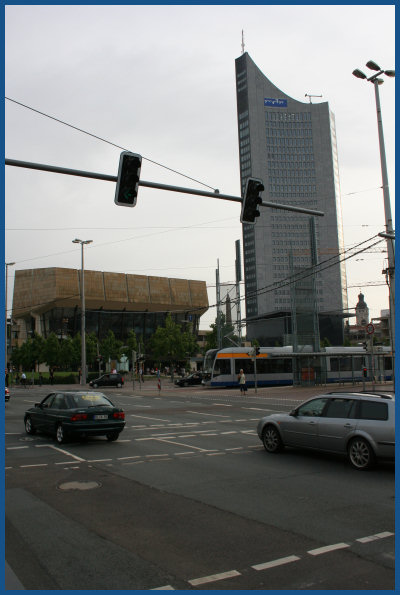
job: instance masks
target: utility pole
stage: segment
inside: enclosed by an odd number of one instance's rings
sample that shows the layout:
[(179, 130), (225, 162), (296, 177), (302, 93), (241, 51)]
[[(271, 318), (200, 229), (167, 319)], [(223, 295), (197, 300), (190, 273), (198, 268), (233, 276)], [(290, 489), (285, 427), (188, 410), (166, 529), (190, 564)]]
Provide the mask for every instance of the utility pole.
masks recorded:
[(240, 240), (236, 240), (235, 244), (236, 254), (235, 266), (236, 274), (236, 289), (237, 311), (237, 329), (239, 341), (239, 345), (243, 344), (242, 343), (241, 320), (241, 313), (240, 290), (240, 283), (242, 279), (241, 266)]
[(221, 326), (221, 322), (220, 299), (220, 286), (219, 263), (219, 259), (217, 259), (216, 280), (216, 290), (217, 312), (217, 348), (220, 349), (222, 348)]

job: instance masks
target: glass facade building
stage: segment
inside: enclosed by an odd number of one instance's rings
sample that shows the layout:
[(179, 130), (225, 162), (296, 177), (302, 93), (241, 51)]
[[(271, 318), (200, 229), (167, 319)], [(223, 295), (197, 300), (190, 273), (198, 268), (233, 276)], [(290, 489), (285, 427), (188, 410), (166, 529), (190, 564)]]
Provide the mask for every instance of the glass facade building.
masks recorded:
[(333, 345), (343, 342), (343, 316), (347, 311), (347, 290), (345, 266), (339, 259), (344, 250), (338, 162), (334, 116), (327, 102), (314, 104), (297, 101), (276, 87), (258, 68), (246, 52), (236, 61), (236, 82), (239, 152), (242, 196), (248, 177), (262, 178), (265, 189), (262, 196), (265, 201), (323, 211), (324, 217), (315, 217), (315, 236), (310, 233), (310, 215), (260, 206), (261, 215), (255, 225), (243, 224), (243, 244), (246, 302), (247, 335), (249, 339), (257, 338), (264, 345), (284, 342), (283, 336), (292, 333), (291, 317), (293, 292), (289, 280), (294, 271), (309, 270), (313, 262), (313, 248), (315, 244), (319, 271), (315, 281), (314, 296), (322, 324), (321, 335), (327, 334)]

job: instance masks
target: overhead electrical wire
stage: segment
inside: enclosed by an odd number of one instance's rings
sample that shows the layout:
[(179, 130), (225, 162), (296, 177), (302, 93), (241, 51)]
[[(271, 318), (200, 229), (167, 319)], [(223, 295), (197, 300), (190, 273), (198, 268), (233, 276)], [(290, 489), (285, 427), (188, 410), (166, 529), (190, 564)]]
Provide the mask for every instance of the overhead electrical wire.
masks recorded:
[[(115, 143), (64, 121), (16, 100), (6, 96), (5, 99), (16, 104), (34, 112), (57, 122), (103, 142), (110, 145), (123, 150), (123, 151), (130, 150)], [(217, 189), (213, 187), (185, 174), (142, 155), (142, 158), (147, 161), (190, 180), (215, 191)]]

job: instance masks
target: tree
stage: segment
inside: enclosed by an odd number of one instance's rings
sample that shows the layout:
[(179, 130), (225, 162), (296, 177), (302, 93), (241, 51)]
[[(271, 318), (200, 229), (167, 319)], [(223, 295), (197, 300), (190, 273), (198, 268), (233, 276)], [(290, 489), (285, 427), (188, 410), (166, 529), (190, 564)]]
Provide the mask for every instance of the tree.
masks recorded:
[(86, 360), (88, 366), (96, 366), (97, 361), (98, 349), (98, 342), (97, 337), (95, 333), (91, 333), (86, 336), (86, 342), (85, 340), (86, 348)]
[(60, 354), (61, 368), (68, 369), (74, 366), (73, 365), (75, 360), (75, 351), (73, 341), (70, 337), (68, 337), (61, 340), (60, 345)]
[(58, 367), (62, 362), (61, 353), (61, 349), (59, 341), (55, 333), (51, 333), (45, 342), (43, 353), (44, 360), (49, 367), (50, 368)]
[(187, 353), (186, 348), (189, 347), (189, 341), (186, 335), (188, 333), (182, 332), (181, 326), (176, 324), (172, 319), (171, 314), (168, 314), (166, 318), (164, 327), (159, 326), (151, 338), (150, 345), (152, 353), (154, 359), (161, 362), (170, 362), (172, 366), (179, 361), (186, 359)]
[(331, 345), (331, 343), (327, 337), (326, 337), (320, 342), (320, 346), (323, 347), (330, 347)]
[[(238, 336), (234, 334), (234, 326), (231, 324), (226, 322), (226, 317), (224, 313), (220, 313), (220, 324), (222, 344), (222, 348), (232, 346), (233, 344), (229, 339), (236, 343), (240, 342)], [(206, 350), (212, 349), (216, 349), (218, 346), (218, 319), (216, 318), (215, 322), (210, 325), (212, 332), (208, 335), (206, 345)]]
[(119, 340), (116, 340), (115, 336), (112, 330), (109, 330), (107, 336), (101, 342), (100, 347), (101, 353), (105, 361), (112, 359), (119, 360), (122, 354), (122, 350), (123, 342)]
[(126, 343), (127, 344), (128, 352), (128, 357), (132, 357), (132, 351), (136, 351), (137, 353), (138, 347), (138, 343), (135, 331), (133, 329), (129, 331)]

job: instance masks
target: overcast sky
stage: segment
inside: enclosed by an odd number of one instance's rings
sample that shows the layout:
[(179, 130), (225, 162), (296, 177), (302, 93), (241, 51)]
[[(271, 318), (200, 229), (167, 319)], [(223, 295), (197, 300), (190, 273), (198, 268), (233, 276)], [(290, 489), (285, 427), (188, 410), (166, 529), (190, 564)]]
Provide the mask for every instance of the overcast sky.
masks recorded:
[[(227, 194), (240, 195), (234, 60), (241, 54), (242, 28), (244, 32), (245, 49), (260, 69), (278, 88), (299, 101), (309, 101), (305, 94), (324, 95), (313, 102), (328, 101), (336, 119), (345, 243), (347, 248), (385, 230), (385, 226), (376, 113), (373, 85), (352, 76), (353, 69), (372, 59), (386, 69), (395, 69), (394, 6), (5, 6), (5, 96), (89, 132), (109, 142), (96, 139), (7, 100), (5, 104), (6, 138), (5, 153), (8, 158), (116, 175), (121, 150), (110, 143), (143, 155), (141, 180), (207, 190), (208, 188), (154, 164), (153, 160)], [(235, 240), (242, 239), (239, 203), (143, 188), (139, 188), (137, 207), (130, 209), (114, 205), (115, 183), (6, 167), (5, 261), (17, 263), (9, 269), (9, 310), (11, 306), (14, 270), (51, 266), (80, 268), (80, 247), (71, 243), (75, 237), (94, 240), (85, 250), (86, 269), (204, 280), (209, 287), (209, 304), (215, 304), (215, 269), (219, 258), (221, 282), (234, 281)], [(354, 307), (361, 288), (373, 318), (388, 307), (388, 293), (382, 269), (386, 267), (384, 242), (375, 252), (360, 255), (347, 262), (349, 306)], [(394, 80), (387, 77), (380, 91), (393, 219), (395, 190), (394, 169)], [(200, 327), (206, 330), (215, 319), (214, 308), (202, 317)]]

